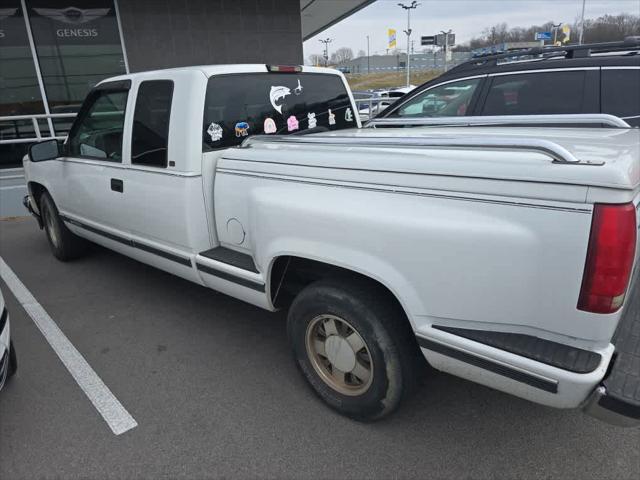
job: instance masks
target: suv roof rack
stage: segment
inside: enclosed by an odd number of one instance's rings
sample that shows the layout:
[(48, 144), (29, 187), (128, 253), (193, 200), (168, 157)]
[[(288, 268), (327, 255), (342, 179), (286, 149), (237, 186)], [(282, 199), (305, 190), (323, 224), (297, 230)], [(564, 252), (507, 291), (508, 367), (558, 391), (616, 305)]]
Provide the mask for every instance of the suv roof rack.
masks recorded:
[(482, 54), (475, 56), (469, 60), (449, 70), (449, 72), (470, 68), (476, 68), (497, 65), (499, 60), (507, 59), (518, 60), (518, 57), (536, 57), (528, 60), (536, 60), (561, 57), (569, 59), (576, 58), (588, 58), (593, 53), (627, 52), (632, 51), (636, 54), (640, 51), (640, 36), (626, 37), (624, 41), (614, 42), (593, 43), (591, 44), (538, 47), (511, 50), (502, 52)]
[(592, 114), (561, 114), (539, 115), (518, 115), (484, 116), (436, 117), (408, 118), (372, 118), (364, 127), (389, 126), (401, 127), (406, 126), (530, 126), (541, 126), (552, 127), (556, 126), (573, 127), (592, 126), (610, 128), (623, 128), (628, 129), (632, 127), (621, 118), (608, 114), (596, 113)]

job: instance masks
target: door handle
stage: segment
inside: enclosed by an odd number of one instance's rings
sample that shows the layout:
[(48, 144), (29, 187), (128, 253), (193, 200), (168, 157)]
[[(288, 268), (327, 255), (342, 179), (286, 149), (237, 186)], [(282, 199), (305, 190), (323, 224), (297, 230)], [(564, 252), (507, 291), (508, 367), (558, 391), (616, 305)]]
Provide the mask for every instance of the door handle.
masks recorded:
[(116, 192), (123, 193), (123, 180), (119, 179), (111, 178), (110, 182), (111, 184), (111, 190)]

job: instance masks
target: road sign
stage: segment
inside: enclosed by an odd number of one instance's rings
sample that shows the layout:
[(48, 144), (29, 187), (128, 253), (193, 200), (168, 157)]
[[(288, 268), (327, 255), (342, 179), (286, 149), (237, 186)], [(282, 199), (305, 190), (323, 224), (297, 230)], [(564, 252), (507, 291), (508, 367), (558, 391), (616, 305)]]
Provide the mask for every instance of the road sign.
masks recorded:
[(535, 40), (551, 40), (552, 38), (552, 33), (550, 32), (537, 32), (535, 35)]
[(422, 36), (421, 39), (421, 44), (422, 46), (429, 45), (434, 45), (436, 40), (435, 36)]
[(445, 42), (445, 37), (447, 37), (448, 46), (452, 46), (455, 45), (455, 35), (454, 33), (450, 33), (447, 35), (443, 34), (445, 33), (441, 33), (436, 35), (436, 40), (435, 44), (439, 46), (444, 46)]

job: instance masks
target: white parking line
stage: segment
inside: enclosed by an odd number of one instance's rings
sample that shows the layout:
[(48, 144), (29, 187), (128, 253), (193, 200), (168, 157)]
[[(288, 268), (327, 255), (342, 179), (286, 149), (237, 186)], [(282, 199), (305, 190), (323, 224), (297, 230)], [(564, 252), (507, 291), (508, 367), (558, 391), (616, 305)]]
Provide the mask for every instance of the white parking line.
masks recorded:
[(72, 376), (107, 423), (115, 435), (119, 435), (137, 426), (137, 422), (122, 405), (69, 340), (2, 258), (0, 256), (0, 276), (29, 315)]

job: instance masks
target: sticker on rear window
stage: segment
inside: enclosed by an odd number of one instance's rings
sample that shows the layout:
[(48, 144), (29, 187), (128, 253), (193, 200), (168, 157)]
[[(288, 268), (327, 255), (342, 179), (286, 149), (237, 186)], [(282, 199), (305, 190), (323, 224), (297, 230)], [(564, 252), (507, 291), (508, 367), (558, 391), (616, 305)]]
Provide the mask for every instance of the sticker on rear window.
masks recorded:
[(223, 130), (221, 126), (216, 123), (212, 122), (209, 126), (207, 130), (207, 132), (210, 136), (213, 142), (221, 140), (223, 136)]
[(275, 121), (271, 118), (266, 118), (264, 122), (264, 132), (267, 134), (277, 133), (277, 129)]
[(247, 122), (237, 122), (235, 126), (235, 133), (236, 137), (241, 137), (246, 136), (248, 135), (249, 125)]
[(296, 117), (292, 115), (287, 119), (288, 131), (294, 131), (299, 129), (299, 123)]

